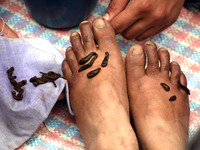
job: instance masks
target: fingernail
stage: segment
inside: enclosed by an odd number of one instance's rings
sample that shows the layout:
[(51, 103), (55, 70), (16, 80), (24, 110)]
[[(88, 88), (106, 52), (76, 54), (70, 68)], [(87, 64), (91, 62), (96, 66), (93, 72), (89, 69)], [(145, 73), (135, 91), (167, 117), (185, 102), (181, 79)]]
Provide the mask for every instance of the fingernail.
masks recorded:
[(155, 46), (155, 44), (153, 42), (149, 41), (148, 41), (144, 44), (146, 45), (150, 45)]
[(133, 56), (138, 55), (142, 55), (143, 53), (144, 52), (140, 49), (134, 49), (132, 52)]
[(94, 25), (96, 26), (94, 27), (100, 28), (100, 29), (105, 27), (106, 26), (105, 22), (102, 18), (97, 20), (96, 20)]
[(76, 32), (72, 32), (71, 35), (72, 37), (78, 35), (78, 33)]
[(103, 17), (105, 20), (109, 20), (109, 16), (110, 17), (108, 13), (106, 13)]
[(72, 47), (69, 47), (65, 50), (68, 51), (72, 50)]

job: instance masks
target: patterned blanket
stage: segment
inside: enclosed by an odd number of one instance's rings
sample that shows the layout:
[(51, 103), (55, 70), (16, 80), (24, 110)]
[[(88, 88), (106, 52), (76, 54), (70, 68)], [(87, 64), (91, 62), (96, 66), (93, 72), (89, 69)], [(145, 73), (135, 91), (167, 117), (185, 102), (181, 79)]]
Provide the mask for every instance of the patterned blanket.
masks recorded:
[[(164, 46), (170, 48), (171, 60), (174, 60), (180, 63), (182, 71), (186, 74), (188, 81), (188, 87), (191, 91), (190, 100), (190, 106), (191, 110), (190, 117), (190, 125), (189, 132), (190, 138), (196, 131), (200, 124), (200, 13), (193, 13), (183, 8), (177, 21), (172, 26), (153, 37), (148, 39), (155, 42), (159, 47)], [(33, 150), (37, 149), (54, 150), (70, 150), (75, 149), (79, 150), (84, 149), (84, 144), (79, 133), (79, 131), (74, 118), (68, 112), (65, 100), (57, 102), (49, 116), (28, 141), (23, 144), (18, 150)], [(78, 31), (78, 28), (73, 28), (69, 30), (52, 30), (40, 25), (32, 18), (25, 5), (23, 0), (0, 0), (0, 15), (6, 22), (20, 37), (27, 38), (43, 38), (49, 40), (63, 55), (66, 48), (70, 45), (69, 36), (72, 31)], [(88, 21), (93, 21), (94, 19), (103, 15), (108, 5), (109, 0), (99, 0)], [(122, 56), (125, 56), (129, 48), (134, 44), (138, 43), (136, 40), (128, 41), (119, 35), (115, 36), (121, 48)]]

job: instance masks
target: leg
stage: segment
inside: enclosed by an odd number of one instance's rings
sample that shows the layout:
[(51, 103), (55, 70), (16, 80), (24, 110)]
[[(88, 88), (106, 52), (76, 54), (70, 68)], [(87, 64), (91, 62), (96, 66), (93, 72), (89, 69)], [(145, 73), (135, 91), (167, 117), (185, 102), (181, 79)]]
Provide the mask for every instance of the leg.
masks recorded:
[[(66, 58), (63, 62), (63, 70), (64, 76), (68, 81), (69, 84), (70, 98), (71, 105), (75, 115), (78, 126), (86, 147), (86, 149), (98, 150), (99, 149), (106, 149), (110, 150), (115, 149), (129, 149), (134, 150), (138, 149), (138, 145), (135, 134), (130, 124), (129, 111), (129, 107), (127, 93), (125, 73), (124, 67), (120, 50), (116, 41), (114, 31), (108, 22), (100, 18), (93, 22), (92, 30), (93, 30), (94, 37), (92, 35), (90, 23), (86, 21), (81, 23), (79, 27), (81, 32), (81, 37), (77, 32), (72, 33), (70, 38), (72, 46), (66, 50)], [(92, 52), (96, 52), (99, 56), (91, 67), (81, 72), (77, 72), (80, 66), (78, 62), (84, 57)], [(87, 73), (100, 67), (101, 69), (98, 75), (90, 79), (87, 78)], [(105, 52), (109, 52), (110, 56), (106, 67), (101, 67), (102, 60), (104, 60)], [(94, 39), (95, 39), (98, 45), (98, 49), (96, 46)]]
[[(170, 64), (170, 59), (168, 51), (164, 48), (162, 48), (157, 51), (157, 48), (155, 44), (149, 41), (144, 44), (144, 49), (147, 55), (148, 60), (148, 64), (145, 70), (145, 54), (142, 47), (138, 45), (133, 46), (129, 51), (126, 57), (127, 80), (128, 84), (128, 92), (130, 103), (131, 113), (133, 118), (137, 136), (138, 134), (139, 141), (143, 149), (164, 150), (183, 149), (186, 143), (188, 137), (189, 119), (189, 102), (187, 93), (179, 87), (178, 80), (186, 87), (186, 79), (185, 75), (181, 72), (180, 67), (175, 61)], [(170, 91), (165, 91), (163, 87), (159, 83), (166, 83), (170, 87)], [(169, 99), (172, 95), (176, 95), (177, 100), (173, 101), (169, 101)], [(160, 67), (158, 66), (160, 61)], [(168, 72), (171, 71), (171, 74)]]
[[(18, 38), (18, 35), (6, 24), (5, 24), (3, 32), (4, 33), (3, 36), (9, 38)], [(4, 20), (0, 19), (0, 31), (2, 31), (3, 25), (3, 21)]]

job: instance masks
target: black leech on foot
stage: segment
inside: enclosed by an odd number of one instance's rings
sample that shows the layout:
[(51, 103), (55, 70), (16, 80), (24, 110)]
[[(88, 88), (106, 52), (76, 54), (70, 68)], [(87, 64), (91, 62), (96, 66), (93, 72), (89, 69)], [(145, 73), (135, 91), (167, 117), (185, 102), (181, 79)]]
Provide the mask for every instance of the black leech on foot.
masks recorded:
[(178, 81), (178, 83), (181, 89), (183, 89), (189, 96), (190, 94), (190, 90), (186, 87), (183, 85)]
[(109, 55), (109, 53), (107, 52), (105, 52), (105, 56), (103, 61), (101, 65), (102, 67), (106, 67), (108, 63)]
[(163, 83), (160, 83), (161, 86), (167, 91), (171, 90), (170, 89), (170, 88), (167, 84)]
[(82, 65), (88, 62), (92, 56), (98, 55), (94, 52), (91, 52), (90, 54), (83, 58), (79, 61), (79, 65)]
[(80, 72), (87, 69), (92, 66), (95, 60), (97, 59), (98, 55), (96, 54), (92, 60), (87, 64), (85, 65), (80, 68), (79, 68), (78, 72)]
[(175, 101), (176, 100), (176, 96), (174, 95), (170, 97), (169, 101)]
[(90, 71), (87, 75), (88, 78), (92, 78), (97, 75), (100, 71), (102, 69), (99, 68), (97, 69), (96, 69), (92, 71)]

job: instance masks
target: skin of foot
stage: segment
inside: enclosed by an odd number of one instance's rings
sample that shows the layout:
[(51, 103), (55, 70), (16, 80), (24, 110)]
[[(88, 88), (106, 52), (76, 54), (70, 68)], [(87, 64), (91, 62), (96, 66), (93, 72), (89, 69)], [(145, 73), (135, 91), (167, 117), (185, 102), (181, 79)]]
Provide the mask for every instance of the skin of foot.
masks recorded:
[[(138, 143), (134, 132), (130, 124), (129, 110), (129, 106), (126, 83), (125, 69), (119, 47), (116, 41), (114, 31), (109, 23), (101, 18), (99, 18), (94, 21), (92, 25), (86, 21), (82, 22), (79, 27), (81, 34), (74, 32), (71, 35), (70, 39), (72, 47), (68, 48), (65, 53), (66, 57), (62, 64), (64, 76), (67, 80), (69, 85), (69, 93), (71, 105), (82, 137), (85, 143), (86, 149), (97, 150), (112, 150), (125, 149), (138, 150)], [(77, 63), (84, 57), (92, 52), (97, 52), (98, 57), (90, 68), (78, 73), (78, 69), (82, 66)], [(101, 68), (100, 73), (91, 79), (87, 78), (87, 73), (98, 68)], [(105, 56), (105, 52), (109, 53), (108, 65), (105, 67), (101, 67), (101, 64)], [(91, 31), (91, 30), (93, 31), (93, 36)]]
[[(188, 138), (189, 120), (189, 114), (190, 112), (188, 94), (183, 90), (182, 90), (178, 84), (178, 80), (182, 85), (187, 86), (186, 76), (182, 73), (180, 67), (178, 63), (174, 61), (170, 63), (170, 58), (168, 50), (165, 48), (160, 48), (157, 52), (157, 48), (155, 44), (147, 40), (143, 47), (136, 45), (130, 48), (127, 54), (126, 59), (127, 81), (128, 89), (128, 93), (130, 104), (131, 114), (133, 118), (135, 130), (141, 147), (148, 150), (179, 150), (184, 149)], [(163, 87), (159, 83), (166, 83), (170, 87), (170, 91), (165, 91)], [(176, 95), (176, 101), (169, 101), (169, 98), (174, 95)], [(145, 58), (145, 52), (147, 59), (147, 67), (145, 68), (146, 59)]]
[[(19, 38), (17, 34), (6, 24), (5, 24), (3, 32), (3, 36), (9, 38)], [(0, 31), (2, 31), (3, 25), (3, 21), (4, 20), (0, 19)]]

